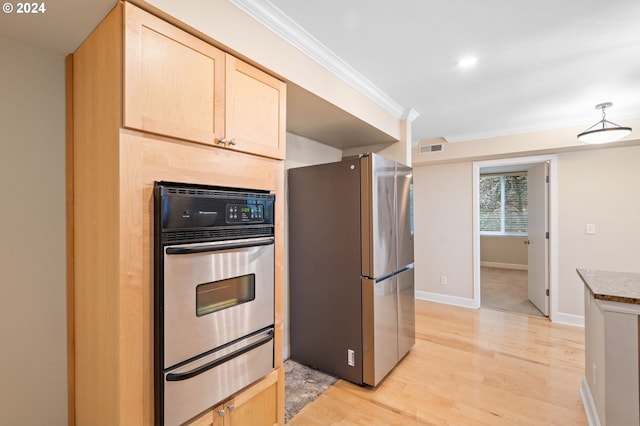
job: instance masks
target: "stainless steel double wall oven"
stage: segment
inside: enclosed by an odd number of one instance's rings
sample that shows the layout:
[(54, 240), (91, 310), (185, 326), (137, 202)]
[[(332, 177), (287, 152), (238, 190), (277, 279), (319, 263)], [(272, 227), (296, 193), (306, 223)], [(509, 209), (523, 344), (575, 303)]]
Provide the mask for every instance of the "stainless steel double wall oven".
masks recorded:
[(267, 192), (161, 182), (155, 184), (155, 385), (156, 424), (175, 425), (186, 421), (267, 374), (273, 370), (274, 297), (274, 195)]

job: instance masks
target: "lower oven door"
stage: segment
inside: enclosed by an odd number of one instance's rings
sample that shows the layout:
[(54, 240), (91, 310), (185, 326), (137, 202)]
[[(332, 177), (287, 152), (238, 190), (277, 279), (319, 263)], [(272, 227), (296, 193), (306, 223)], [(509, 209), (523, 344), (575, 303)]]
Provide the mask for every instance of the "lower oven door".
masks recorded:
[(164, 425), (170, 426), (179, 425), (208, 409), (214, 404), (224, 399), (268, 374), (273, 368), (273, 327), (232, 343), (223, 348), (204, 355), (197, 359), (168, 371), (164, 375), (164, 394), (165, 398), (163, 411)]
[(164, 351), (163, 369), (167, 369), (274, 324), (274, 252), (273, 237), (170, 246), (164, 247), (163, 302), (163, 341)]

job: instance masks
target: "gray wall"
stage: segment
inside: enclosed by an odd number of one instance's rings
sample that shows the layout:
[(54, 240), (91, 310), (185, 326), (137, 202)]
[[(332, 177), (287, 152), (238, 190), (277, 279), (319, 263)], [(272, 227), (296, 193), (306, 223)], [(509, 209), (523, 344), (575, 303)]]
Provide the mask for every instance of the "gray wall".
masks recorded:
[[(464, 305), (465, 301), (473, 298), (473, 219), (472, 215), (473, 201), (472, 175), (473, 169), (471, 161), (449, 164), (429, 166), (419, 166), (414, 168), (415, 238), (415, 276), (417, 297), (429, 299), (435, 294), (451, 303)], [(440, 276), (447, 276), (447, 285), (443, 287), (440, 283)]]
[[(562, 322), (580, 324), (584, 319), (583, 284), (575, 272), (576, 268), (585, 268), (632, 272), (640, 272), (637, 243), (640, 239), (640, 198), (636, 187), (640, 179), (640, 145), (626, 147), (604, 147), (592, 150), (558, 153), (557, 198), (558, 230), (550, 230), (558, 239), (557, 279), (558, 291), (558, 313)], [(416, 166), (414, 170), (416, 248), (416, 290), (419, 297), (434, 298), (464, 305), (473, 297), (472, 173), (473, 163), (469, 161), (448, 164)], [(585, 226), (588, 222), (596, 225), (596, 235), (585, 235)], [(443, 275), (448, 277), (448, 286), (440, 286), (440, 279)]]
[(482, 264), (488, 263), (487, 266), (506, 267), (517, 267), (525, 269), (528, 264), (528, 246), (523, 243), (527, 240), (527, 236), (496, 236), (482, 235), (480, 238), (480, 259)]
[[(640, 199), (637, 186), (640, 181), (640, 146), (633, 146), (558, 154), (558, 177), (559, 277), (559, 298), (561, 311), (582, 315), (584, 307), (583, 284), (575, 272), (575, 268), (583, 268), (630, 272), (640, 272), (638, 241), (640, 241)], [(588, 223), (596, 225), (596, 235), (586, 235), (584, 226)]]
[(0, 37), (0, 91), (2, 99), (0, 107), (0, 224), (2, 239), (0, 247), (0, 357), (3, 367), (2, 383), (0, 387), (0, 425), (67, 425), (66, 302), (65, 245), (65, 100), (64, 59)]

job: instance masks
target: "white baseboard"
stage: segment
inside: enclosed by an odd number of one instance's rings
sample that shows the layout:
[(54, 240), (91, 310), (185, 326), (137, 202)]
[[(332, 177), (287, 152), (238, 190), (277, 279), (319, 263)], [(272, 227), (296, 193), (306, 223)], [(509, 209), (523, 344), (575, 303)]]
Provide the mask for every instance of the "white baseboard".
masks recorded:
[(580, 391), (580, 395), (582, 400), (583, 406), (588, 423), (589, 426), (601, 426), (597, 412), (595, 404), (587, 381), (585, 375), (582, 378), (582, 385)]
[(481, 266), (488, 267), (500, 268), (505, 269), (528, 270), (528, 265), (516, 264), (505, 263), (493, 262), (481, 261)]
[(572, 314), (560, 313), (559, 311), (552, 319), (553, 322), (556, 323), (574, 326), (583, 327), (585, 326), (585, 321), (584, 316)]
[(476, 309), (480, 308), (474, 299), (465, 298), (424, 291), (415, 291), (415, 298), (419, 300), (431, 301), (434, 302)]

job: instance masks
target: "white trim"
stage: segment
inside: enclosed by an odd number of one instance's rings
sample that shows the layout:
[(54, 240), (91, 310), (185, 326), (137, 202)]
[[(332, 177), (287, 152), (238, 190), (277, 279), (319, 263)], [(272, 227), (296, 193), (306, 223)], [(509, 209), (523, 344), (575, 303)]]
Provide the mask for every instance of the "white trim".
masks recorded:
[(267, 0), (229, 0), (229, 2), (315, 61), (371, 99), (377, 104), (398, 119), (406, 119), (412, 121), (420, 114), (411, 108), (406, 109), (367, 79), (278, 8)]
[(585, 327), (585, 321), (584, 316), (572, 314), (562, 313), (557, 312), (553, 318), (553, 322), (555, 323), (573, 326), (580, 327)]
[(589, 385), (585, 376), (582, 376), (582, 385), (579, 392), (582, 400), (583, 406), (588, 423), (589, 426), (601, 426), (596, 408)]
[(558, 233), (557, 190), (558, 183), (557, 162), (557, 154), (544, 155), (480, 161), (473, 162), (473, 262), (474, 304), (480, 307), (480, 243), (479, 194), (480, 168), (525, 164), (531, 164), (549, 162), (549, 230), (550, 234), (549, 243), (549, 271), (550, 307), (549, 317), (551, 321), (577, 325), (568, 321), (572, 316), (559, 317), (558, 308), (558, 298), (559, 294), (558, 283), (558, 245), (559, 237)]
[(481, 266), (497, 268), (505, 269), (524, 270), (528, 270), (528, 265), (516, 264), (507, 263), (493, 262), (482, 261), (480, 262)]
[(452, 305), (469, 308), (474, 308), (476, 309), (480, 307), (475, 303), (474, 299), (466, 298), (459, 297), (424, 291), (415, 291), (415, 299), (422, 300), (440, 303)]

